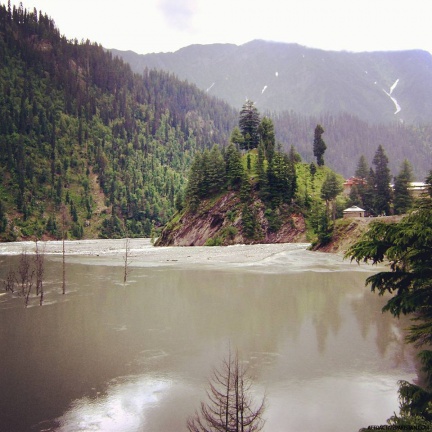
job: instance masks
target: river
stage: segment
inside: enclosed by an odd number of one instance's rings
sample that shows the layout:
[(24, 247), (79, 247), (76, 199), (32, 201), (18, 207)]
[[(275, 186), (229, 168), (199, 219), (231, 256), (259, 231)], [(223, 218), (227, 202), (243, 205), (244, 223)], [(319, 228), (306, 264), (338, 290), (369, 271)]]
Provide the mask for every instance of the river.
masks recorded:
[[(123, 284), (125, 240), (66, 242), (66, 295), (61, 294), (62, 267), (61, 242), (39, 243), (45, 250), (44, 306), (39, 306), (36, 297), (25, 307), (23, 298), (0, 290), (0, 431), (11, 432), (42, 431), (159, 432), (186, 432), (186, 420), (205, 398), (206, 384), (213, 368), (218, 366), (230, 347), (238, 349), (240, 358), (247, 364), (256, 397), (266, 395), (265, 432), (356, 431), (361, 427), (383, 423), (398, 409), (397, 380), (416, 380), (414, 353), (403, 342), (406, 321), (401, 322), (380, 311), (386, 299), (369, 292), (364, 279), (377, 268), (351, 263), (338, 255), (307, 251), (304, 244), (210, 247), (154, 248), (147, 239), (130, 240), (128, 281)], [(25, 249), (29, 255), (34, 251), (34, 242), (0, 244), (0, 281), (13, 268), (17, 268), (20, 254)]]

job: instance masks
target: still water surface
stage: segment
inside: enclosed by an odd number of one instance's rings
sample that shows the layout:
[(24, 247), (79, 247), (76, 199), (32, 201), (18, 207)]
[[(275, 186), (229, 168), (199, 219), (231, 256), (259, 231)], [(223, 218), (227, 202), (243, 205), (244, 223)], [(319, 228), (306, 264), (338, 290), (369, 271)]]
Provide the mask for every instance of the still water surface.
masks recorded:
[[(67, 294), (61, 296), (61, 256), (46, 255), (45, 305), (39, 308), (36, 301), (25, 309), (23, 300), (0, 291), (0, 431), (23, 431), (177, 432), (186, 431), (186, 421), (205, 397), (206, 381), (213, 367), (218, 365), (230, 346), (238, 348), (240, 357), (248, 363), (257, 396), (266, 395), (265, 430), (275, 432), (356, 431), (363, 426), (382, 423), (398, 409), (397, 380), (416, 378), (413, 354), (403, 343), (405, 324), (380, 311), (386, 300), (370, 293), (363, 283), (372, 269), (351, 264), (339, 256), (309, 252), (304, 245), (269, 246), (264, 253), (253, 255), (260, 246), (234, 249), (204, 248), (154, 249), (148, 243), (132, 252), (132, 272), (124, 286), (121, 254), (93, 256), (71, 255), (67, 257)], [(11, 256), (7, 248), (0, 253), (0, 280), (18, 261), (18, 256)], [(235, 255), (250, 258), (234, 260)]]

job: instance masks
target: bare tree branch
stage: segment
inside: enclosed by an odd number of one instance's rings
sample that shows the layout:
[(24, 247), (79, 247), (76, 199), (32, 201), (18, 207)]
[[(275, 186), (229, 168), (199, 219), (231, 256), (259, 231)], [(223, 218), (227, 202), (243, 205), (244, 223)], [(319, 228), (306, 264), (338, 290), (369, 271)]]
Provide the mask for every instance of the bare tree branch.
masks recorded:
[(201, 403), (200, 411), (195, 411), (195, 414), (188, 419), (187, 424), (189, 432), (257, 432), (261, 431), (265, 423), (263, 417), (265, 406), (265, 398), (257, 404), (252, 396), (252, 383), (250, 379), (246, 374), (246, 370), (240, 363), (237, 352), (234, 356), (229, 349), (228, 357), (224, 359), (220, 368), (214, 370), (208, 385), (207, 396), (208, 401)]

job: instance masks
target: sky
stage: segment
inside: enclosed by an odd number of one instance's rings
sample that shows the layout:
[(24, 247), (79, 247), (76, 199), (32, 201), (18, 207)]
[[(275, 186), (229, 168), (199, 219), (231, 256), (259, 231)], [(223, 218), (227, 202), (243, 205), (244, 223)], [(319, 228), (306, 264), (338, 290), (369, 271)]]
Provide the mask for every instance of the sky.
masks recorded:
[[(35, 7), (50, 16), (55, 22), (61, 33), (69, 39), (88, 40), (99, 43), (106, 48), (135, 51), (140, 54), (156, 52), (172, 52), (192, 44), (230, 43), (240, 45), (255, 39), (293, 43), (326, 50), (367, 51), (422, 49), (432, 53), (432, 0), (121, 0), (22, 0), (23, 6), (31, 11)], [(11, 0), (11, 4), (18, 6), (20, 1)], [(8, 0), (0, 0), (4, 5)]]

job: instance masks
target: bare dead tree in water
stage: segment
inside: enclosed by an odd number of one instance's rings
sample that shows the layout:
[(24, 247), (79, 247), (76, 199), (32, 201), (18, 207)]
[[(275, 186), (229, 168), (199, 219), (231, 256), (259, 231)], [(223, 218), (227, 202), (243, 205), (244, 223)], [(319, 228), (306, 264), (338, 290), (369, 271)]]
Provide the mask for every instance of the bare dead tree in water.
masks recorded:
[(126, 283), (128, 275), (130, 272), (129, 266), (130, 262), (129, 257), (130, 259), (130, 238), (126, 237), (125, 240), (125, 254), (123, 258), (124, 260), (124, 274), (123, 283)]
[(238, 354), (233, 355), (230, 350), (227, 358), (223, 360), (221, 367), (213, 370), (213, 375), (209, 382), (209, 388), (207, 392), (207, 402), (202, 402), (200, 410), (195, 412), (195, 415), (188, 419), (187, 425), (189, 432), (256, 432), (261, 431), (265, 423), (263, 418), (264, 408), (264, 397), (260, 403), (255, 403), (251, 393), (251, 380), (246, 375), (246, 370), (239, 362)]
[(34, 282), (35, 269), (32, 265), (32, 263), (26, 251), (25, 250), (21, 253), (18, 268), (18, 282), (21, 286), (21, 290), (20, 294), (25, 298), (25, 304), (27, 307), (31, 292)]
[(26, 296), (29, 290), (29, 284), (31, 286), (33, 282), (32, 280), (34, 275), (34, 269), (31, 268), (31, 261), (28, 255), (26, 249), (20, 254), (19, 264), (18, 268), (19, 282), (21, 286), (21, 295)]
[(66, 290), (66, 270), (65, 249), (65, 244), (66, 230), (68, 219), (67, 221), (66, 207), (63, 203), (61, 207), (62, 227), (62, 294), (65, 294)]
[(35, 242), (36, 243), (35, 248), (35, 261), (36, 283), (36, 295), (40, 297), (40, 304), (42, 307), (44, 297), (43, 280), (45, 268), (45, 248), (40, 252), (39, 246), (37, 238)]
[(15, 272), (13, 269), (10, 269), (10, 270), (8, 273), (4, 282), (4, 286), (6, 291), (8, 292), (9, 291), (12, 293), (14, 293), (15, 289), (15, 285), (17, 282), (17, 280)]
[(16, 284), (20, 287), (18, 294), (24, 297), (26, 306), (28, 305), (34, 284), (36, 284), (36, 296), (40, 296), (40, 305), (43, 304), (44, 293), (43, 289), (44, 265), (44, 248), (41, 252), (38, 243), (36, 239), (35, 254), (34, 259), (31, 259), (26, 250), (23, 250), (20, 255), (17, 270), (11, 269), (9, 271), (4, 282), (5, 290), (14, 293)]

